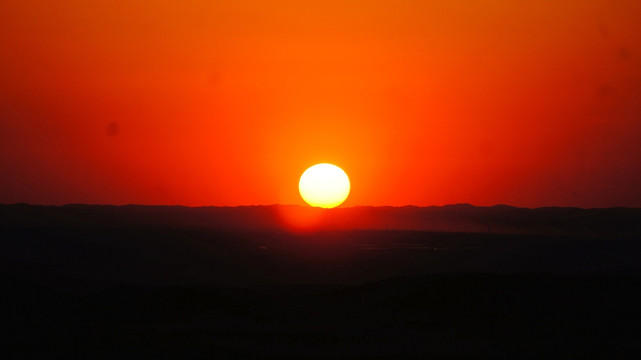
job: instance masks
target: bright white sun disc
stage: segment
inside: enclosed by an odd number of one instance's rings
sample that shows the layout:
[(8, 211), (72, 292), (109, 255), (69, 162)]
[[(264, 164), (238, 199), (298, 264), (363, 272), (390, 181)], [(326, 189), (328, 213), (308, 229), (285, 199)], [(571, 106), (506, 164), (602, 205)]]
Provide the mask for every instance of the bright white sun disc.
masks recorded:
[(350, 191), (350, 182), (348, 176), (340, 167), (326, 163), (321, 163), (308, 168), (302, 175), (299, 182), (299, 191), (304, 201), (312, 206), (326, 208), (332, 208), (337, 206), (344, 202), (348, 196)]

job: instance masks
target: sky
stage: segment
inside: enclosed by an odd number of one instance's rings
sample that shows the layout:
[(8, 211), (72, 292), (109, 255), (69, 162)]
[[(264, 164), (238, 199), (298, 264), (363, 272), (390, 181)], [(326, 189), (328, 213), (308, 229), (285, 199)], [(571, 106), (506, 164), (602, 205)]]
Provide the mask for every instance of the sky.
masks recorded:
[(0, 2), (0, 203), (64, 204), (68, 203), (218, 205), (304, 204), (298, 192), (298, 177), (311, 165), (325, 161), (342, 167), (351, 179), (351, 194), (342, 206), (381, 205), (507, 204), (517, 206), (641, 207), (641, 0), (534, 0), (530, 1), (470, 0), (439, 1), (417, 0), (310, 0), (214, 1), (210, 0), (154, 1), (21, 0)]

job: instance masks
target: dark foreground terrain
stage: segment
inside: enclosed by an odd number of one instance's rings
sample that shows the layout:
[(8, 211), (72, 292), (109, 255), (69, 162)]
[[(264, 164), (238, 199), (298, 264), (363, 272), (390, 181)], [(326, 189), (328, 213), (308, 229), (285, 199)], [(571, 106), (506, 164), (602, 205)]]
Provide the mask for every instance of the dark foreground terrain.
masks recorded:
[[(361, 225), (349, 228), (331, 221), (308, 232), (289, 230), (269, 215), (274, 208), (205, 208), (73, 206), (69, 207), (42, 207), (23, 205), (0, 205), (0, 262), (2, 358), (408, 358), (454, 359), (467, 358), (639, 358), (641, 329), (641, 218), (637, 209), (589, 210), (572, 209), (454, 208), (429, 209), (413, 208), (358, 209), (351, 219), (361, 218)], [(405, 222), (407, 228), (388, 230), (366, 226), (365, 218), (375, 220), (377, 215), (396, 223)], [(456, 232), (457, 220), (465, 231), (473, 225), (486, 231)], [(348, 209), (341, 209), (340, 219), (350, 216)], [(446, 223), (449, 228), (428, 230)]]

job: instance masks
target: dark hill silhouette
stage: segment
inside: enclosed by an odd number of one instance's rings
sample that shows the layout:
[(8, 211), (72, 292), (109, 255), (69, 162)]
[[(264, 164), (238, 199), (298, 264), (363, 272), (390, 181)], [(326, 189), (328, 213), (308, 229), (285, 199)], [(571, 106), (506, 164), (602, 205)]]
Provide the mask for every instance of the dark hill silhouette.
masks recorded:
[(568, 235), (586, 237), (637, 237), (641, 235), (641, 209), (630, 208), (587, 209), (550, 207), (531, 209), (500, 205), (489, 207), (477, 207), (466, 204), (424, 207), (407, 206), (401, 207), (357, 207), (330, 209), (323, 209), (289, 205), (218, 207), (153, 206), (131, 205), (120, 206), (96, 205), (38, 206), (22, 204), (0, 205), (0, 227), (89, 227), (93, 226), (116, 227), (198, 227), (223, 230), (285, 231), (291, 228), (283, 214), (292, 213), (308, 215), (315, 219), (308, 227), (313, 230), (404, 230), (450, 232), (468, 232), (543, 235)]
[[(459, 359), (470, 358), (640, 358), (638, 339), (641, 334), (641, 214), (639, 209), (516, 208), (507, 206), (479, 207), (460, 205), (437, 207), (360, 207), (325, 210), (294, 206), (211, 207), (66, 205), (62, 206), (13, 205), (0, 205), (0, 309), (0, 359), (27, 358), (411, 358)], [(307, 220), (306, 227), (292, 227), (291, 218)]]

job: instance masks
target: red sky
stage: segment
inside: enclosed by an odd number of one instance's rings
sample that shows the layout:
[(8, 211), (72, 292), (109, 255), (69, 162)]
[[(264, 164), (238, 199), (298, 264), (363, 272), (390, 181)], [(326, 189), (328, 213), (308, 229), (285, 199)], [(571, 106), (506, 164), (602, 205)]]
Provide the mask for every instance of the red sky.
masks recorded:
[(494, 0), (444, 1), (407, 0), (393, 1), (358, 0), (150, 1), (25, 0), (0, 2), (0, 201), (46, 204), (83, 203), (123, 203), (201, 205), (304, 204), (297, 191), (298, 177), (307, 167), (322, 161), (342, 166), (351, 178), (353, 191), (344, 205), (438, 205), (463, 202), (480, 205), (611, 207), (641, 205), (641, 1), (635, 0), (498, 1)]

